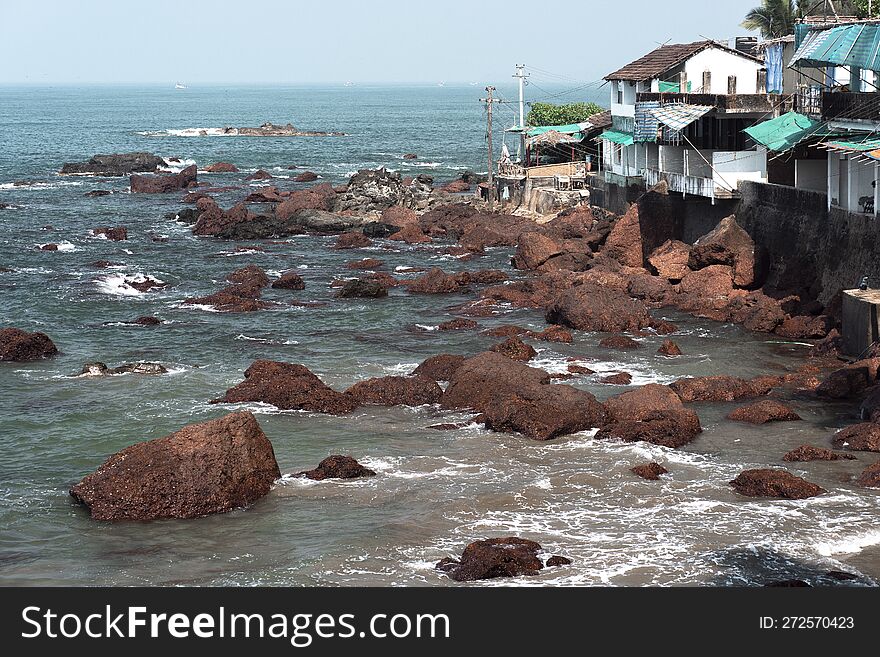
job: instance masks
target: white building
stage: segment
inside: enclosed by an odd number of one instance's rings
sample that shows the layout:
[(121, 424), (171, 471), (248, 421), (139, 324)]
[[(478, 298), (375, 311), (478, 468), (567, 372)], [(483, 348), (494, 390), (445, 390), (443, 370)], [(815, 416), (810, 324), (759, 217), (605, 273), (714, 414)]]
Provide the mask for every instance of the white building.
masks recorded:
[(603, 166), (608, 181), (628, 185), (634, 177), (649, 186), (666, 179), (671, 191), (713, 198), (736, 197), (739, 180), (767, 180), (766, 150), (756, 146), (742, 130), (776, 111), (771, 98), (766, 92), (766, 74), (762, 60), (750, 54), (709, 40), (691, 43), (664, 45), (607, 76), (611, 89), (612, 128), (599, 135), (603, 142)]

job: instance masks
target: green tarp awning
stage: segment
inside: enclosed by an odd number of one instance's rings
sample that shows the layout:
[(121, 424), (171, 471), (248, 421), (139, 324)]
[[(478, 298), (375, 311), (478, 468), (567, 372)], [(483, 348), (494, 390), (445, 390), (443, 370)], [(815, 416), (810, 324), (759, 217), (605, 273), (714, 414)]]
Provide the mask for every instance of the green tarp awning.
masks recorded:
[(802, 65), (820, 67), (831, 65), (836, 66), (856, 67), (868, 70), (880, 71), (880, 25), (872, 24), (856, 24), (852, 25), (844, 25), (822, 30), (815, 30), (808, 32), (799, 46), (789, 65)]
[(607, 130), (600, 134), (597, 139), (610, 141), (617, 144), (625, 146), (631, 145), (634, 143), (633, 134), (626, 132), (611, 130)]
[(687, 81), (686, 90), (681, 90), (680, 82), (662, 81), (658, 81), (658, 91), (661, 93), (691, 93), (692, 85), (691, 81)]
[(831, 141), (824, 145), (830, 150), (863, 152), (872, 151), (880, 148), (880, 138), (873, 134), (864, 133), (866, 134), (852, 135), (846, 139)]
[(804, 115), (794, 112), (789, 112), (776, 118), (752, 126), (744, 130), (754, 141), (771, 151), (782, 152), (789, 150), (805, 139), (812, 136), (827, 136), (831, 134), (822, 122), (814, 120)]
[(574, 135), (590, 129), (592, 125), (589, 121), (576, 124), (559, 125), (553, 126), (544, 126), (534, 127), (527, 130), (526, 135), (529, 137), (534, 137), (552, 131), (564, 134)]

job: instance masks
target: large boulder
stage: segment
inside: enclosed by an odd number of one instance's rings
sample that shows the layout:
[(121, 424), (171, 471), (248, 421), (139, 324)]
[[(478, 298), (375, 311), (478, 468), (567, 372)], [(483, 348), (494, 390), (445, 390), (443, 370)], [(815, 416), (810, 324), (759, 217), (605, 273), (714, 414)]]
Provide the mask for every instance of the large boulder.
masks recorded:
[[(862, 420), (880, 423), (880, 385), (876, 385), (869, 389), (865, 397), (860, 406), (860, 417)], [(877, 380), (875, 375), (874, 381)]]
[(394, 241), (401, 241), (410, 244), (415, 244), (428, 243), (433, 242), (431, 238), (423, 233), (420, 227), (415, 223), (411, 223), (404, 226), (399, 230), (388, 236), (388, 239)]
[(537, 440), (545, 440), (599, 426), (605, 422), (605, 410), (590, 393), (565, 385), (549, 385), (550, 377), (545, 371), (530, 367), (494, 352), (485, 352), (464, 361), (450, 376), (450, 383), (441, 400), (442, 408), (459, 410), (472, 409), (480, 413), (487, 428), (498, 431), (518, 432)]
[(866, 422), (845, 427), (832, 436), (832, 443), (839, 448), (858, 451), (880, 452), (880, 425), (872, 422)]
[(103, 176), (122, 176), (137, 172), (149, 173), (155, 172), (166, 165), (165, 160), (150, 153), (140, 152), (130, 153), (102, 155), (93, 155), (88, 162), (80, 163), (65, 163), (59, 173), (64, 174), (71, 174)]
[(625, 266), (639, 268), (644, 265), (643, 243), (640, 224), (638, 203), (634, 203), (629, 208), (627, 212), (614, 223), (610, 233), (606, 239), (602, 254), (615, 260)]
[(545, 317), (548, 323), (562, 325), (581, 330), (608, 332), (618, 332), (633, 331), (649, 327), (653, 321), (647, 309), (643, 303), (630, 297), (625, 293), (591, 284), (583, 284), (563, 291), (548, 308)]
[(535, 270), (553, 257), (561, 254), (565, 251), (562, 246), (550, 237), (537, 232), (528, 232), (520, 235), (512, 262), (513, 266), (518, 269), (529, 270)]
[(749, 330), (763, 332), (771, 332), (786, 319), (786, 314), (783, 310), (779, 301), (768, 296), (759, 291), (755, 291), (743, 296), (739, 296), (731, 299), (728, 305), (728, 321), (738, 324)]
[(292, 290), (296, 291), (305, 289), (305, 282), (297, 272), (291, 270), (282, 273), (279, 278), (272, 282), (271, 287), (274, 289), (279, 289)]
[(691, 409), (679, 409), (646, 411), (638, 414), (638, 419), (615, 420), (602, 427), (596, 435), (595, 439), (618, 439), (628, 443), (642, 441), (671, 448), (677, 448), (694, 440), (702, 430), (698, 416)]
[(689, 267), (696, 270), (713, 265), (727, 265), (732, 267), (734, 272), (733, 283), (739, 287), (749, 287), (756, 283), (755, 258), (755, 244), (747, 232), (737, 224), (735, 216), (731, 215), (720, 221), (716, 228), (696, 241), (691, 251), (688, 263)]
[(690, 271), (685, 274), (677, 287), (678, 294), (672, 300), (677, 307), (686, 312), (697, 313), (718, 320), (727, 320), (728, 306), (733, 290), (733, 270), (729, 266), (721, 265), (713, 265), (697, 271)]
[(335, 206), (336, 211), (351, 211), (358, 214), (365, 214), (372, 211), (382, 211), (395, 205), (404, 205), (407, 193), (400, 173), (387, 170), (383, 168), (375, 170), (361, 170), (351, 177), (345, 191), (337, 195)]
[(338, 249), (350, 249), (366, 247), (371, 245), (372, 241), (360, 231), (353, 231), (340, 234), (333, 248)]
[(336, 197), (336, 193), (330, 184), (324, 183), (305, 190), (291, 191), (287, 199), (275, 207), (275, 216), (280, 221), (286, 221), (301, 210), (318, 210), (329, 211), (333, 209)]
[(376, 475), (375, 471), (365, 467), (351, 456), (337, 455), (331, 455), (321, 461), (315, 469), (299, 472), (298, 476), (305, 477), (309, 479), (321, 481), (327, 479), (350, 479), (368, 477)]
[(134, 174), (130, 175), (130, 187), (132, 193), (167, 193), (187, 188), (197, 182), (197, 165), (192, 165), (175, 174), (147, 175)]
[(58, 350), (52, 341), (46, 334), (39, 332), (30, 333), (17, 328), (5, 328), (0, 330), (0, 361), (23, 362), (29, 362), (51, 357), (57, 354)]
[(387, 406), (401, 405), (415, 406), (438, 403), (442, 397), (443, 391), (434, 379), (426, 376), (417, 375), (408, 377), (400, 376), (390, 376), (370, 379), (358, 382), (346, 390), (345, 394), (351, 397), (360, 405), (367, 404)]
[(92, 518), (99, 520), (152, 520), (170, 518), (190, 518), (225, 512), (250, 505), (268, 493), (280, 473), (271, 444), (250, 412), (236, 412), (217, 419), (187, 426), (165, 437), (135, 444), (112, 456), (93, 473), (71, 488), (70, 494), (89, 509)]
[(869, 466), (861, 473), (856, 482), (859, 486), (873, 488), (880, 488), (880, 461), (879, 461)]
[(447, 294), (464, 292), (467, 288), (467, 284), (462, 284), (461, 279), (453, 275), (448, 274), (439, 268), (432, 268), (427, 272), (418, 277), (407, 284), (409, 292), (423, 294)]
[(447, 354), (442, 354), (426, 358), (412, 373), (412, 375), (424, 376), (436, 381), (448, 381), (452, 375), (466, 360), (466, 356)]
[(821, 382), (815, 392), (820, 396), (833, 399), (859, 398), (865, 391), (877, 381), (877, 375), (879, 359), (868, 359), (850, 364), (832, 372)]
[(744, 398), (763, 396), (770, 391), (771, 385), (761, 378), (747, 380), (725, 375), (717, 375), (705, 377), (691, 377), (680, 379), (670, 384), (670, 388), (678, 395), (683, 402), (729, 402)]
[(730, 483), (737, 492), (743, 495), (753, 497), (773, 497), (791, 499), (803, 499), (819, 495), (827, 492), (819, 486), (794, 475), (783, 469), (751, 469), (742, 472)]
[(526, 362), (532, 359), (537, 353), (535, 349), (529, 345), (521, 341), (518, 337), (513, 336), (501, 343), (494, 345), (491, 350), (514, 360), (522, 362)]
[(387, 287), (377, 280), (371, 280), (365, 277), (346, 281), (335, 296), (338, 298), (380, 298), (388, 296)]
[(745, 422), (753, 424), (764, 424), (769, 422), (788, 421), (797, 421), (802, 419), (793, 409), (778, 401), (771, 399), (764, 399), (738, 408), (734, 410), (727, 415), (728, 419), (734, 421)]
[(670, 411), (683, 410), (684, 406), (680, 398), (669, 386), (654, 383), (641, 386), (635, 389), (609, 398), (604, 403), (610, 421), (635, 420), (640, 420), (647, 415), (657, 411)]
[(244, 372), (245, 380), (227, 391), (223, 397), (212, 401), (212, 403), (233, 403), (256, 402), (268, 403), (282, 410), (301, 410), (338, 415), (352, 412), (358, 405), (354, 398), (331, 389), (303, 365), (265, 360), (257, 360)]
[(95, 227), (92, 231), (95, 236), (102, 236), (108, 240), (113, 241), (125, 241), (128, 237), (127, 228), (123, 226), (110, 227), (109, 225), (104, 227)]
[[(436, 565), (438, 569), (447, 573), (450, 578), (456, 581), (474, 581), (505, 577), (534, 576), (545, 567), (537, 555), (542, 550), (541, 545), (536, 542), (516, 537), (507, 537), (475, 541), (466, 547), (459, 560), (445, 558)], [(548, 566), (570, 563), (565, 557), (550, 557), (547, 562)]]
[(648, 261), (649, 265), (656, 271), (659, 276), (670, 281), (679, 281), (690, 271), (688, 264), (690, 256), (691, 246), (683, 242), (675, 240), (668, 240), (650, 254)]

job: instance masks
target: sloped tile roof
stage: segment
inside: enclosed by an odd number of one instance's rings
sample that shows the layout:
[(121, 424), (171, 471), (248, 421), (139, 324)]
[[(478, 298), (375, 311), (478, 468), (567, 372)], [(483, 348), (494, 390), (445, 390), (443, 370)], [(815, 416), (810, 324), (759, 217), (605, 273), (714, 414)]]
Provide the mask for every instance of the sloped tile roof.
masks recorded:
[(735, 50), (723, 44), (709, 40), (684, 44), (669, 44), (660, 46), (642, 57), (630, 63), (618, 70), (605, 76), (604, 80), (615, 80), (642, 81), (657, 78), (699, 52), (710, 47), (718, 48), (757, 62), (763, 61), (744, 52)]

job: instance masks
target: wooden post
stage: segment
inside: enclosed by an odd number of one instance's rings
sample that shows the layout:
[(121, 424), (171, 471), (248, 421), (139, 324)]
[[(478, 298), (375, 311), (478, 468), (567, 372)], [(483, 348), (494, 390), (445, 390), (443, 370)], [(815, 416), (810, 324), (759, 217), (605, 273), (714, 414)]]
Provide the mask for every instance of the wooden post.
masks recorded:
[(680, 93), (687, 93), (687, 76), (686, 71), (682, 70), (679, 75), (680, 81), (679, 79)]
[(757, 93), (762, 94), (768, 93), (767, 92), (766, 77), (767, 73), (765, 69), (760, 69), (757, 73)]
[(707, 94), (711, 93), (711, 70), (705, 70), (702, 75), (702, 93)]
[(486, 86), (487, 97), (481, 100), (487, 104), (487, 134), (488, 156), (488, 200), (490, 213), (494, 211), (494, 183), (492, 133), (493, 107), (494, 103), (501, 102), (497, 99), (493, 98), (494, 86)]
[(732, 76), (728, 76), (728, 94), (732, 95), (736, 94), (737, 81), (737, 77), (734, 75), (730, 75)]

